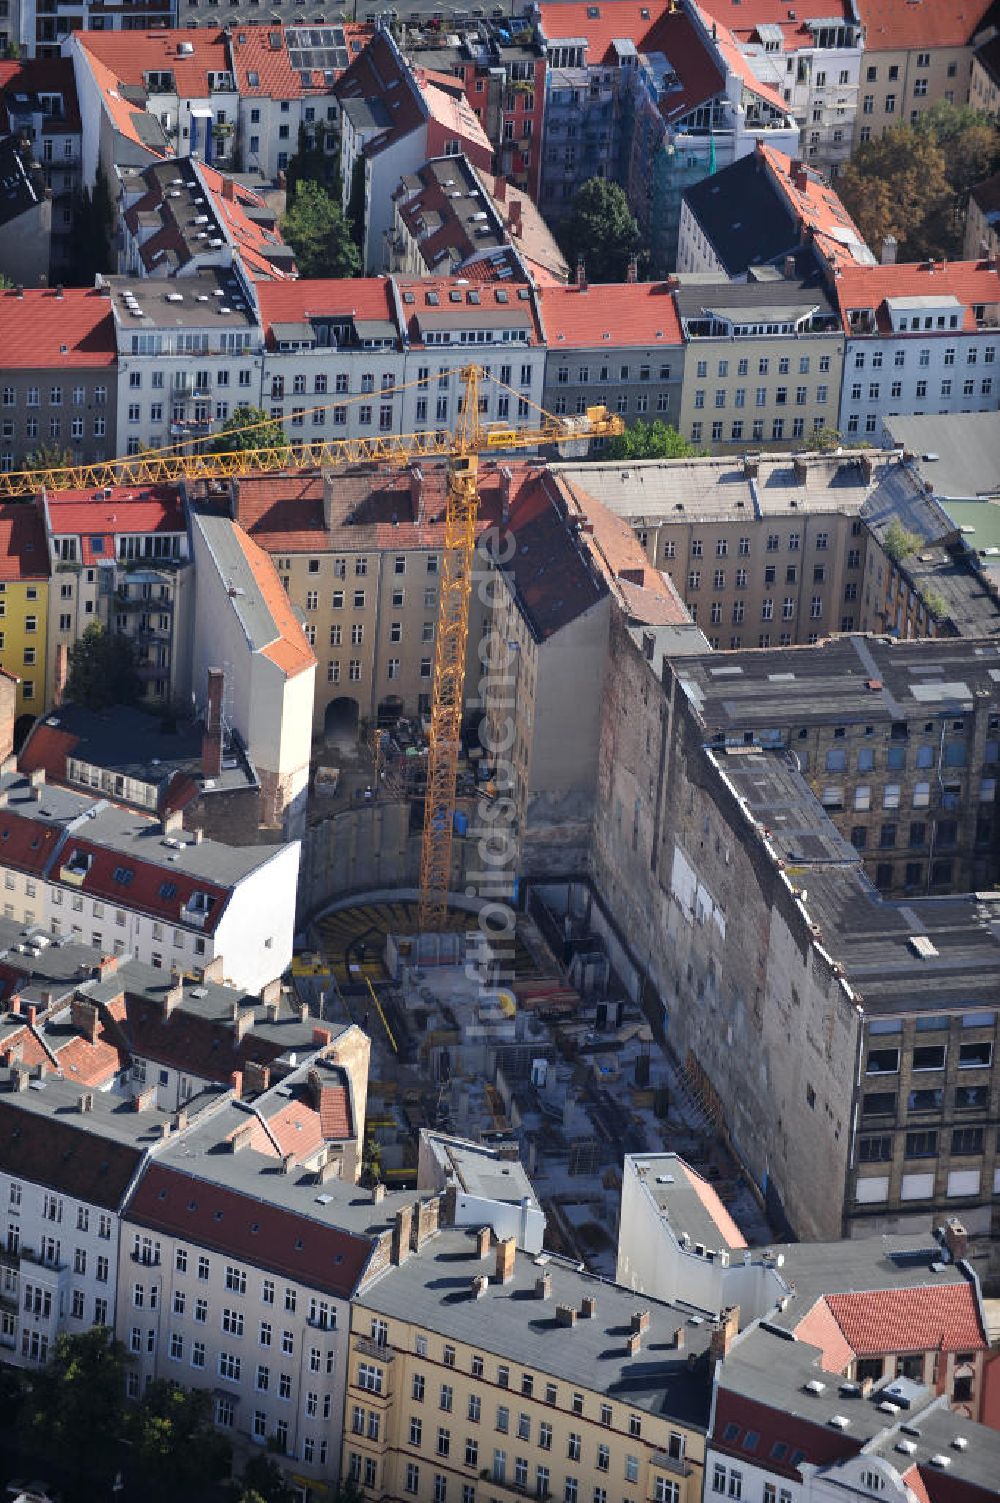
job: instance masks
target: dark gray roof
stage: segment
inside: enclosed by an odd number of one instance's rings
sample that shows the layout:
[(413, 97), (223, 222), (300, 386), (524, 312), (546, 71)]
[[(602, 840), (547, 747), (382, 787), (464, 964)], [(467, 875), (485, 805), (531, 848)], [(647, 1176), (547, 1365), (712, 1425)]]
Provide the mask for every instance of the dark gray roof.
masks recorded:
[(691, 656), (676, 666), (676, 675), (706, 733), (740, 740), (751, 732), (766, 741), (766, 732), (774, 730), (779, 741), (790, 727), (820, 724), (856, 724), (930, 720), (970, 711), (978, 696), (983, 706), (992, 701), (1000, 713), (1000, 647), (991, 642), (940, 640), (892, 641), (888, 639), (845, 634), (820, 645)]
[(1000, 420), (994, 412), (891, 416), (885, 420), (886, 437), (891, 443), (902, 446), (914, 456), (914, 467), (921, 479), (931, 486), (935, 495), (944, 499), (971, 499), (985, 494), (1000, 495)]
[(751, 265), (774, 261), (799, 249), (797, 229), (789, 214), (786, 202), (771, 183), (758, 153), (751, 153), (733, 164), (687, 188), (684, 199), (729, 276), (742, 276)]
[[(494, 1272), (495, 1252), (486, 1261), (478, 1258), (475, 1233), (449, 1228), (441, 1231), (400, 1266), (387, 1269), (360, 1296), (365, 1307), (395, 1319), (417, 1322), (428, 1329), (474, 1347), (486, 1344), (492, 1353), (544, 1373), (556, 1380), (601, 1393), (614, 1401), (702, 1429), (707, 1425), (711, 1387), (706, 1363), (688, 1363), (708, 1348), (712, 1322), (687, 1305), (663, 1303), (583, 1272), (551, 1254), (536, 1258), (517, 1252), (513, 1280), (504, 1286), (491, 1279), (481, 1299), (472, 1292), (473, 1277)], [(647, 1309), (651, 1319), (638, 1356), (629, 1357), (626, 1345), (632, 1314)], [(558, 1325), (554, 1312), (562, 1303), (580, 1311), (585, 1296), (596, 1298), (596, 1316), (577, 1319), (573, 1327)], [(552, 1292), (544, 1303), (535, 1296), (536, 1281), (547, 1271), (552, 1277)], [(685, 1344), (678, 1348), (674, 1333), (683, 1327)]]
[(768, 280), (761, 282), (686, 282), (682, 274), (675, 294), (679, 315), (684, 319), (700, 316), (703, 310), (718, 310), (736, 319), (742, 311), (756, 320), (769, 313), (780, 311), (791, 317), (800, 317), (814, 307), (822, 313), (833, 313), (833, 308), (822, 289), (802, 282), (795, 278), (783, 278), (779, 281)]

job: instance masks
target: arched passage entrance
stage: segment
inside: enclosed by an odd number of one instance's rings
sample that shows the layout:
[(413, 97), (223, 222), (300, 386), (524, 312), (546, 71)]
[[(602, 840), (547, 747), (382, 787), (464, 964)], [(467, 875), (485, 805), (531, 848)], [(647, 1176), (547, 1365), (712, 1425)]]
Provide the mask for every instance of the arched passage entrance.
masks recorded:
[(328, 704), (324, 717), (324, 738), (327, 743), (354, 744), (357, 738), (359, 719), (359, 704), (354, 698), (347, 696), (338, 696)]

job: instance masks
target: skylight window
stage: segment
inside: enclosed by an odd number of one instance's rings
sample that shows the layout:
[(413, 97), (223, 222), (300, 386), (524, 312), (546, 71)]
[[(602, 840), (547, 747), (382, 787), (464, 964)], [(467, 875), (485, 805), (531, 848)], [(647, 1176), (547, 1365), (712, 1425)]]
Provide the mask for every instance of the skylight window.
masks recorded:
[(113, 880), (117, 883), (123, 886), (130, 886), (134, 878), (134, 870), (123, 866), (119, 866), (114, 869), (113, 876)]
[(176, 884), (168, 881), (161, 884), (159, 891), (160, 899), (168, 900), (176, 896), (177, 890)]

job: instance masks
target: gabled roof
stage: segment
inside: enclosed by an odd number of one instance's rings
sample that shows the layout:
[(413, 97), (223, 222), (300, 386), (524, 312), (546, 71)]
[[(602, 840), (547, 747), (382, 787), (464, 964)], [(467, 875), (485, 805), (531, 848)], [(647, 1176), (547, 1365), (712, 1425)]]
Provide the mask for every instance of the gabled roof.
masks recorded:
[(53, 371), (111, 367), (116, 357), (114, 325), (110, 301), (95, 289), (67, 288), (61, 293), (55, 289), (25, 289), (20, 295), (14, 290), (0, 291), (0, 364), (8, 369)]
[(865, 52), (914, 49), (959, 48), (969, 44), (994, 0), (949, 0), (945, 3), (937, 3), (933, 0), (856, 0), (856, 9), (864, 30)]
[(560, 349), (607, 349), (639, 347), (651, 350), (683, 345), (683, 337), (674, 299), (668, 283), (638, 282), (588, 286), (584, 291), (576, 286), (539, 288), (536, 293), (550, 353), (558, 353)]
[(509, 561), (500, 565), (511, 586), (520, 609), (536, 641), (542, 643), (598, 604), (610, 592), (607, 580), (586, 556), (584, 545), (569, 528), (556, 481), (545, 469), (530, 469), (511, 497), (509, 527), (517, 545)]
[(290, 678), (315, 666), (316, 658), (306, 638), (302, 627), (292, 608), (285, 590), (270, 558), (241, 527), (234, 527), (234, 537), (246, 559), (262, 601), (272, 617), (276, 634), (274, 640), (262, 648), (263, 654), (273, 662)]
[[(49, 575), (49, 557), (44, 525), (40, 510), (34, 503), (15, 503), (0, 505), (0, 581), (30, 581), (47, 579)], [(6, 354), (0, 333), (0, 367), (4, 363)]]
[[(11, 1177), (45, 1186), (75, 1199), (112, 1210), (117, 1209), (143, 1157), (142, 1151), (71, 1124), (68, 1120), (22, 1111), (11, 1101), (0, 1100), (0, 1168)], [(86, 1117), (76, 1119), (84, 1125)]]
[[(815, 1423), (797, 1414), (784, 1412), (779, 1408), (728, 1388), (722, 1383), (718, 1390), (713, 1430), (712, 1449), (783, 1477), (795, 1479), (800, 1477), (799, 1466), (804, 1462), (819, 1466), (829, 1465), (861, 1450), (861, 1441), (846, 1431), (831, 1427), (821, 1420)], [(741, 1443), (755, 1435), (752, 1451)], [(724, 1439), (728, 1428), (732, 1439)]]
[(785, 116), (789, 115), (789, 109), (777, 89), (760, 81), (756, 76), (736, 37), (727, 25), (707, 14), (702, 15), (696, 0), (686, 0), (692, 12), (700, 16), (704, 24), (710, 28), (713, 43), (728, 71), (738, 77), (749, 92), (760, 97)]
[(28, 874), (41, 875), (45, 870), (52, 853), (58, 844), (62, 831), (58, 826), (43, 824), (39, 821), (25, 818), (8, 809), (0, 809), (0, 860), (4, 865)]
[(854, 1353), (859, 1356), (932, 1350), (959, 1351), (986, 1349), (988, 1344), (980, 1324), (975, 1292), (970, 1282), (937, 1287), (917, 1285), (913, 1288), (827, 1294), (826, 1303)]
[[(72, 61), (63, 57), (52, 58), (24, 58), (16, 60), (0, 59), (0, 133), (8, 127), (8, 107), (15, 108), (14, 95), (27, 96), (30, 103), (37, 104), (39, 94), (61, 96), (63, 114), (46, 116), (42, 124), (43, 135), (79, 133), (81, 125)], [(24, 106), (18, 105), (15, 112), (20, 113)]]
[[(222, 29), (177, 27), (160, 30), (107, 30), (74, 32), (74, 39), (90, 58), (94, 58), (123, 83), (134, 87), (145, 86), (147, 74), (169, 72), (173, 74), (174, 90), (181, 98), (207, 98), (211, 92), (208, 74), (230, 73), (226, 34)], [(180, 48), (191, 49), (182, 53)]]
[(864, 268), (845, 266), (834, 286), (846, 333), (853, 333), (848, 316), (851, 309), (869, 309), (876, 312), (879, 333), (890, 333), (891, 326), (884, 304), (887, 299), (910, 297), (953, 297), (962, 305), (963, 317), (960, 327), (966, 333), (976, 332), (976, 320), (972, 310), (975, 304), (996, 305), (1000, 302), (1000, 274), (991, 261), (912, 263)]
[[(175, 867), (138, 859), (129, 851), (104, 847), (71, 830), (57, 859), (59, 869), (78, 852), (82, 864), (89, 859), (89, 866), (82, 881), (72, 884), (89, 897), (119, 905), (173, 924), (182, 924), (181, 909), (197, 893), (204, 894), (208, 907), (202, 928), (205, 933), (215, 932), (231, 889)], [(156, 831), (156, 821), (149, 821), (150, 832)], [(50, 875), (58, 878), (58, 870)]]
[[(303, 34), (313, 37), (313, 28), (277, 23), (269, 25), (233, 25), (231, 47), (235, 76), (241, 97), (260, 97), (282, 100), (332, 93), (335, 82), (372, 37), (374, 29), (370, 23), (338, 22), (333, 31), (343, 36), (343, 43), (333, 48), (322, 48), (323, 65), (309, 68), (293, 66), (293, 58), (300, 50), (296, 45)], [(314, 59), (315, 51), (310, 47), (309, 56)]]
[[(422, 348), (426, 332), (438, 328), (509, 327), (526, 330), (529, 347), (543, 344), (543, 337), (530, 287), (512, 282), (507, 285), (476, 281), (472, 286), (466, 277), (438, 278), (426, 277), (410, 280), (395, 278), (411, 348)], [(516, 355), (518, 345), (511, 346), (511, 356)]]
[(264, 1269), (341, 1298), (350, 1297), (371, 1254), (371, 1239), (333, 1229), (291, 1210), (196, 1177), (165, 1165), (150, 1163), (129, 1204), (128, 1220)]

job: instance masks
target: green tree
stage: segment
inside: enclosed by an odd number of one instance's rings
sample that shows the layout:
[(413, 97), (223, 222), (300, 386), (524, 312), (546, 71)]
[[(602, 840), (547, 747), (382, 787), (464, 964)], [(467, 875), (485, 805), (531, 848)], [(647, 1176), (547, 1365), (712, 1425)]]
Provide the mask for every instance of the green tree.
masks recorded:
[(639, 227), (629, 208), (625, 193), (620, 186), (603, 178), (593, 178), (582, 185), (575, 196), (562, 238), (563, 249), (572, 267), (583, 260), (590, 281), (597, 283), (621, 282), (625, 279), (629, 260), (637, 252), (640, 241)]
[(95, 1483), (104, 1497), (118, 1467), (118, 1449), (125, 1422), (123, 1394), (125, 1380), (126, 1352), (106, 1327), (96, 1327), (78, 1335), (60, 1335), (55, 1342), (52, 1356), (47, 1366), (31, 1376), (20, 1416), (21, 1439), (27, 1451), (50, 1458), (79, 1478), (86, 1496), (95, 1496)]
[(299, 275), (304, 278), (333, 277), (353, 277), (360, 273), (360, 257), (349, 226), (339, 205), (320, 183), (304, 177), (299, 181), (281, 223), (282, 236), (294, 251)]
[(234, 1503), (293, 1503), (293, 1494), (284, 1474), (274, 1461), (264, 1454), (252, 1457), (247, 1463), (234, 1491)]
[(593, 456), (598, 459), (621, 460), (680, 458), (696, 456), (700, 451), (685, 439), (676, 429), (658, 419), (649, 425), (641, 420), (627, 428), (622, 435), (609, 439), (605, 447)]
[(49, 489), (57, 489), (66, 483), (58, 476), (53, 480), (48, 480), (49, 472), (63, 470), (73, 465), (74, 457), (69, 448), (55, 441), (45, 441), (26, 454), (20, 468), (27, 472), (34, 472), (38, 477), (39, 486), (47, 485)]
[(140, 696), (142, 686), (136, 671), (134, 651), (130, 640), (119, 633), (108, 632), (101, 623), (94, 621), (69, 649), (69, 668), (65, 697), (72, 702), (97, 711), (121, 704), (134, 704)]
[(173, 1386), (168, 1380), (158, 1380), (150, 1385), (142, 1399), (128, 1417), (128, 1430), (135, 1458), (144, 1475), (144, 1484), (154, 1497), (172, 1501), (189, 1497), (209, 1485), (220, 1482), (228, 1475), (231, 1464), (231, 1445), (214, 1429), (211, 1394), (203, 1389), (186, 1390)]
[(841, 447), (843, 440), (839, 430), (825, 426), (810, 433), (803, 443), (802, 448), (807, 451), (821, 453), (830, 453)]
[(1000, 129), (995, 121), (985, 114), (970, 108), (941, 101), (917, 118), (916, 130), (931, 137), (944, 152), (946, 177), (957, 198), (959, 212), (963, 211), (971, 188), (992, 174), (1000, 162)]
[(915, 552), (922, 542), (919, 535), (906, 529), (897, 518), (893, 518), (886, 528), (880, 540), (883, 551), (893, 563), (898, 563), (907, 556)]
[(262, 408), (240, 404), (223, 424), (212, 444), (212, 452), (217, 453), (243, 452), (252, 449), (268, 448), (286, 453), (290, 446), (280, 422), (272, 419)]
[(312, 127), (312, 133), (307, 133), (304, 124), (299, 126), (297, 149), (289, 161), (285, 174), (287, 201), (293, 201), (298, 184), (303, 181), (312, 181), (320, 184), (339, 205), (342, 191), (340, 171), (339, 135), (333, 126), (326, 127), (322, 122)]

